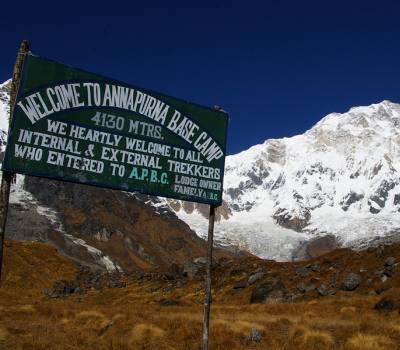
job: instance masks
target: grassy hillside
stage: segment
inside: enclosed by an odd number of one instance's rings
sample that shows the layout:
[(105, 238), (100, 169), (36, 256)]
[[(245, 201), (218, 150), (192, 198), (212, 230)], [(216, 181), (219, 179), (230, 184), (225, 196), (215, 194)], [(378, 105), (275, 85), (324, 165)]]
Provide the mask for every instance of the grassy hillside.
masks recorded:
[[(220, 259), (214, 271), (210, 349), (286, 349), (312, 350), (317, 349), (400, 349), (400, 317), (399, 313), (400, 271), (394, 263), (390, 277), (382, 278), (386, 259), (400, 261), (400, 247), (393, 246), (357, 253), (347, 250), (338, 250), (310, 262), (300, 263), (280, 263), (264, 261), (256, 258)], [(82, 286), (83, 292), (60, 298), (50, 298), (43, 293), (43, 288), (51, 288), (54, 282), (62, 279), (71, 280), (79, 274), (78, 269), (49, 246), (41, 243), (7, 241), (5, 253), (5, 269), (0, 290), (0, 349), (119, 349), (200, 349), (203, 291), (203, 277), (201, 272), (192, 279), (162, 274), (138, 273), (122, 277), (124, 284), (117, 288)], [(257, 291), (270, 280), (281, 281), (280, 285), (263, 303), (250, 303)], [(354, 291), (341, 290), (342, 281), (349, 272), (355, 272), (363, 278), (360, 284)], [(381, 308), (389, 310), (375, 310), (374, 305), (382, 299), (392, 302)], [(321, 296), (321, 284), (325, 284), (332, 295)], [(248, 278), (258, 273), (259, 279), (252, 284), (248, 284)]]

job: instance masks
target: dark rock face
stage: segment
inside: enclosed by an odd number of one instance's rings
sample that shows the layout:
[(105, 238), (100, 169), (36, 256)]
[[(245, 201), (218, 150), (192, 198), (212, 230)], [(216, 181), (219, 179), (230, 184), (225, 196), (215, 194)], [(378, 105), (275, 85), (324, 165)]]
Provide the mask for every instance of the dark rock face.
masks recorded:
[(303, 278), (308, 276), (310, 272), (308, 268), (306, 267), (300, 267), (295, 270), (296, 275), (301, 276), (299, 277), (303, 277)]
[(78, 284), (81, 286), (83, 290), (87, 290), (94, 289), (101, 290), (105, 288), (122, 288), (126, 287), (126, 283), (124, 280), (124, 275), (120, 273), (106, 273), (98, 271), (93, 271), (85, 268), (81, 268), (79, 273), (77, 277)]
[(47, 289), (43, 290), (44, 294), (51, 298), (59, 298), (66, 297), (72, 294), (81, 292), (81, 290), (77, 281), (73, 281), (61, 280), (60, 281), (56, 281), (51, 289)]
[(362, 279), (360, 275), (353, 273), (351, 273), (347, 275), (342, 282), (341, 287), (342, 290), (348, 291), (352, 291), (359, 287), (362, 281)]
[[(370, 212), (374, 214), (379, 213), (381, 209), (378, 209), (377, 206), (379, 206), (379, 208), (384, 208), (390, 191), (396, 186), (396, 183), (387, 181), (388, 180), (383, 180), (379, 187), (378, 188), (372, 196), (370, 196), (368, 203), (370, 206)], [(377, 205), (373, 205), (374, 202)]]
[(297, 250), (293, 252), (293, 257), (291, 258), (295, 261), (307, 260), (315, 258), (330, 252), (338, 248), (339, 247), (339, 243), (334, 236), (327, 235), (329, 236), (319, 237), (303, 243)]
[(394, 309), (395, 305), (394, 301), (390, 299), (384, 298), (375, 304), (374, 309), (378, 311), (391, 311)]
[(326, 237), (321, 237), (311, 242), (307, 245), (307, 253), (310, 258), (315, 258), (337, 249), (339, 245), (335, 237), (333, 236), (324, 236)]
[(65, 235), (57, 229), (56, 225), (48, 218), (38, 213), (35, 206), (30, 203), (22, 205), (18, 203), (11, 203), (9, 209), (6, 230), (6, 238), (20, 240), (36, 240), (49, 243), (53, 246), (62, 254), (79, 265), (87, 267), (93, 270), (103, 270), (106, 268), (100, 262), (96, 256), (92, 254), (84, 247), (74, 243), (70, 236)]
[(173, 263), (168, 269), (165, 274), (166, 278), (169, 279), (173, 280), (177, 279), (182, 278), (184, 274), (184, 270), (183, 266)]
[(233, 287), (233, 289), (238, 290), (246, 288), (248, 285), (248, 283), (247, 278), (245, 278), (241, 280), (236, 283)]
[(289, 214), (286, 209), (282, 208), (278, 208), (274, 214), (273, 217), (277, 223), (283, 227), (294, 230), (295, 231), (300, 232), (307, 226), (309, 221), (311, 217), (310, 211), (309, 210), (304, 208), (305, 209), (301, 212), (302, 216), (300, 217), (296, 217)]
[(314, 290), (316, 289), (316, 285), (314, 284), (306, 284), (302, 282), (297, 286), (297, 290), (301, 293), (303, 294)]
[(89, 290), (94, 289), (101, 290), (105, 288), (125, 288), (127, 284), (126, 281), (127, 275), (120, 273), (107, 273), (100, 271), (95, 271), (81, 266), (75, 280), (56, 280), (51, 288), (46, 288), (43, 290), (43, 294), (51, 298), (62, 298), (70, 296), (74, 294), (81, 294), (85, 293)]
[[(188, 261), (185, 262), (183, 266), (183, 276), (191, 278), (193, 278), (198, 275), (205, 272), (206, 264), (206, 257), (199, 257), (192, 260)], [(218, 262), (214, 258), (212, 261), (211, 270), (213, 270), (218, 267)]]
[(280, 279), (276, 279), (272, 278), (255, 287), (251, 294), (250, 303), (261, 303), (270, 302), (276, 300), (281, 300), (285, 296), (286, 292), (285, 286)]
[(184, 263), (183, 271), (183, 275), (188, 277), (191, 278), (195, 277), (199, 271), (199, 270), (203, 267), (190, 261)]
[[(205, 256), (205, 242), (200, 238), (166, 206), (153, 207), (145, 202), (159, 200), (156, 198), (138, 194), (130, 194), (123, 192), (41, 178), (27, 177), (25, 179), (25, 189), (31, 193), (39, 204), (54, 211), (59, 219), (59, 224), (53, 224), (45, 217), (38, 214), (35, 208), (25, 208), (19, 204), (12, 205), (7, 230), (8, 238), (27, 239), (35, 239), (51, 243), (64, 255), (87, 267), (105, 270), (105, 266), (99, 257), (90, 253), (86, 247), (75, 244), (73, 240), (81, 239), (86, 244), (97, 249), (126, 271), (135, 271), (166, 270), (174, 263), (180, 265), (196, 256)], [(61, 228), (55, 227), (61, 223)]]
[(278, 177), (276, 181), (272, 184), (271, 189), (271, 190), (275, 190), (283, 186), (285, 186), (284, 185), (286, 181), (284, 173), (281, 173)]
[(264, 273), (262, 272), (258, 272), (256, 273), (251, 275), (248, 280), (248, 284), (251, 285), (255, 283), (264, 277)]
[(393, 204), (396, 205), (400, 204), (400, 194), (395, 194), (394, 199), (394, 200)]
[(351, 192), (339, 203), (343, 210), (346, 211), (347, 211), (350, 206), (355, 203), (363, 199), (364, 197), (364, 195), (362, 194), (358, 194), (354, 192)]
[(334, 290), (330, 290), (325, 284), (321, 284), (316, 290), (320, 296), (325, 296), (334, 295), (335, 293), (335, 291)]
[(314, 272), (320, 272), (320, 270), (321, 268), (319, 264), (312, 264), (311, 266), (310, 264), (310, 269)]
[(384, 265), (386, 267), (390, 267), (394, 265), (395, 265), (396, 261), (396, 258), (392, 257), (389, 257), (385, 260)]

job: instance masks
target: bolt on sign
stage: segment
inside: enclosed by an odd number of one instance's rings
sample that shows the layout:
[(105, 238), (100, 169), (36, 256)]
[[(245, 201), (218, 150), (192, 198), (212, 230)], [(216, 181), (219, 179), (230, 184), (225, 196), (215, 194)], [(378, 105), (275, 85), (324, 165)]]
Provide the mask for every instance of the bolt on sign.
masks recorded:
[(13, 115), (3, 169), (7, 171), (129, 191), (133, 191), (214, 205), (219, 205), (222, 200), (222, 194), (228, 115), (222, 111), (205, 107), (67, 66), (59, 63), (29, 54), (24, 61), (22, 76)]

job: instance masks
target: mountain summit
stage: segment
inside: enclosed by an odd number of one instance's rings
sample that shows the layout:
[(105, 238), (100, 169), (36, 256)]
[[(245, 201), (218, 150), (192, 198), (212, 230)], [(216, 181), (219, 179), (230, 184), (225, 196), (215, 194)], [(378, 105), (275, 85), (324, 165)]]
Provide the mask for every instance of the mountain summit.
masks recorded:
[[(224, 185), (225, 214), (216, 226), (218, 240), (228, 244), (235, 244), (248, 249), (257, 255), (267, 258), (288, 259), (298, 244), (318, 236), (334, 235), (339, 243), (345, 246), (357, 246), (371, 239), (395, 233), (400, 227), (400, 105), (389, 101), (383, 102), (364, 107), (356, 107), (343, 114), (335, 113), (329, 114), (304, 134), (288, 138), (267, 140), (262, 144), (256, 145), (238, 154), (227, 157)], [(178, 211), (178, 216), (187, 222), (195, 231), (205, 234), (207, 221), (202, 219), (201, 210), (197, 209), (186, 210), (183, 204)]]

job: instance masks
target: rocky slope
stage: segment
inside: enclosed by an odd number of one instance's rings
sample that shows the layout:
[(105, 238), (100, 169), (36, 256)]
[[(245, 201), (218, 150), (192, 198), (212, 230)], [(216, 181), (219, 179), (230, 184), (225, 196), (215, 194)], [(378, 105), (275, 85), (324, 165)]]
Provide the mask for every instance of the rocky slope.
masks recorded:
[[(358, 246), (377, 237), (393, 236), (400, 228), (400, 105), (387, 101), (365, 107), (356, 107), (343, 114), (331, 113), (304, 134), (288, 138), (268, 140), (236, 155), (227, 157), (224, 184), (224, 194), (225, 204), (220, 222), (216, 226), (216, 236), (220, 241), (245, 247), (257, 255), (268, 258), (288, 259), (294, 250), (305, 241), (327, 235), (336, 240), (335, 245)], [(207, 225), (202, 208), (189, 208), (182, 204), (177, 214), (200, 234), (205, 234)]]
[[(400, 266), (400, 245), (382, 246), (357, 253), (348, 249), (340, 249), (307, 262), (278, 262), (262, 260), (256, 257), (218, 259), (213, 270), (212, 307), (210, 325), (210, 347), (218, 349), (265, 349), (290, 350), (330, 349), (335, 350), (399, 349), (400, 339)], [(45, 244), (36, 242), (6, 241), (4, 273), (0, 290), (0, 349), (107, 349), (111, 348), (125, 349), (199, 349), (201, 340), (202, 308), (204, 297), (204, 269), (200, 269), (192, 276), (184, 275), (177, 270), (176, 274), (164, 273), (98, 274), (76, 269), (68, 260), (59, 256), (54, 249)]]
[[(205, 255), (205, 242), (192, 231), (187, 224), (180, 220), (170, 208), (156, 198), (138, 194), (133, 194), (52, 180), (17, 175), (16, 182), (11, 189), (9, 216), (6, 231), (6, 238), (43, 241), (51, 243), (64, 255), (81, 265), (96, 269), (112, 271), (119, 270), (129, 271), (134, 270), (166, 270), (174, 263), (182, 264), (188, 260)], [(8, 130), (9, 96), (10, 81), (0, 85), (0, 130), (1, 157), (3, 156), (6, 134), (3, 130)], [(226, 253), (216, 251), (217, 255)]]

